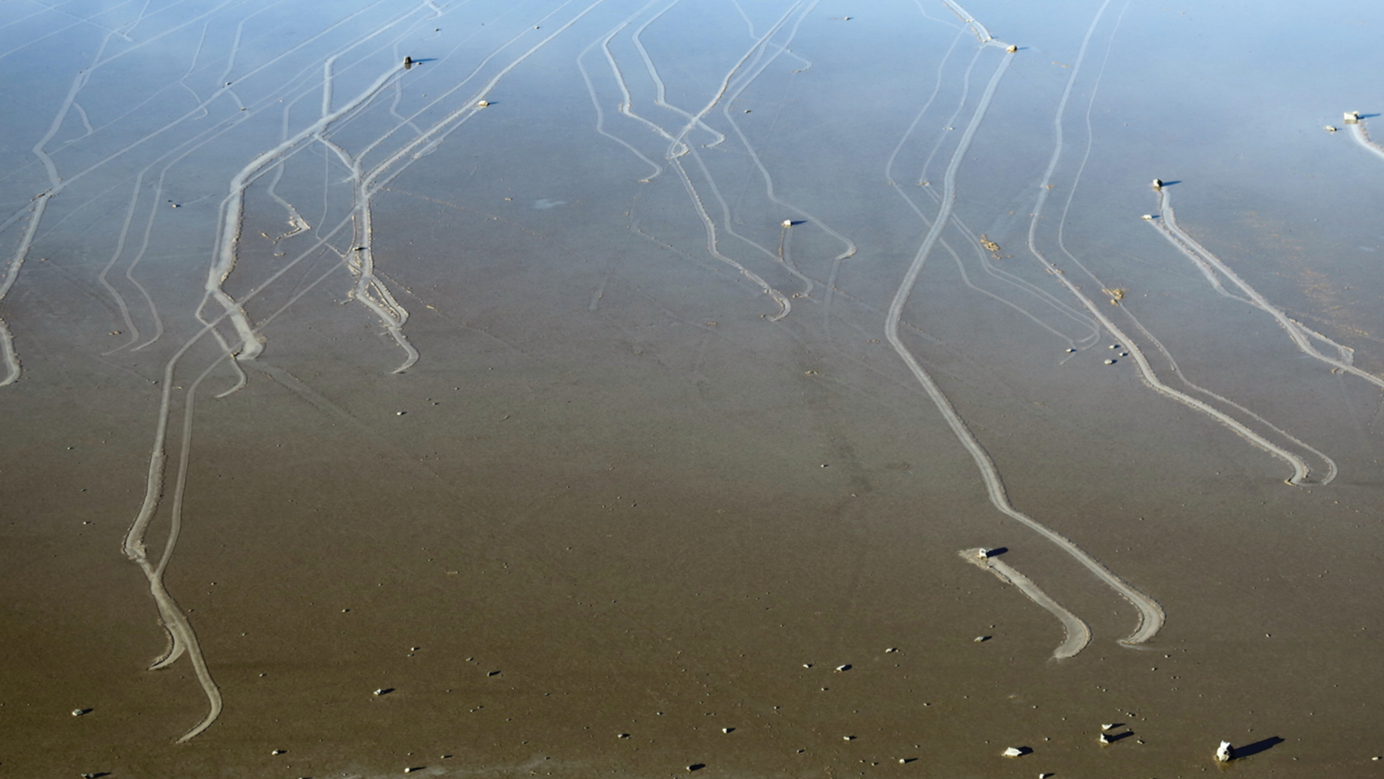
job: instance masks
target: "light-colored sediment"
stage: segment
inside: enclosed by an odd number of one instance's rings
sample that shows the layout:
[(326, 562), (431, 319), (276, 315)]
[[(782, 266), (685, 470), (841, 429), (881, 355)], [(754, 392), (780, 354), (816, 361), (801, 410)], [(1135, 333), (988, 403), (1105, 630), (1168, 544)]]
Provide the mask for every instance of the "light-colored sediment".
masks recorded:
[[(1139, 621), (1135, 629), (1122, 643), (1137, 644), (1146, 642), (1156, 634), (1163, 624), (1164, 614), (1157, 602), (1124, 581), (1069, 539), (1014, 508), (1009, 500), (996, 466), (941, 390), (903, 342), (899, 334), (899, 325), (905, 304), (910, 296), (928, 256), (948, 221), (956, 199), (956, 174), (1000, 82), (1014, 56), (1010, 51), (1003, 56), (985, 89), (946, 169), (940, 209), (896, 292), (886, 316), (885, 334), (888, 341), (943, 416), (952, 431), (968, 452), (980, 473), (992, 506), (1052, 542), (1128, 600), (1138, 611)], [(990, 45), (1003, 48), (1003, 44), (993, 41)]]
[(1035, 603), (1051, 613), (1061, 622), (1065, 632), (1064, 640), (1053, 652), (1053, 660), (1061, 660), (1076, 656), (1090, 642), (1091, 634), (1087, 624), (1047, 594), (1030, 579), (998, 557), (981, 556), (981, 548), (962, 549), (958, 554), (967, 562), (989, 571), (1001, 580), (1013, 585)]

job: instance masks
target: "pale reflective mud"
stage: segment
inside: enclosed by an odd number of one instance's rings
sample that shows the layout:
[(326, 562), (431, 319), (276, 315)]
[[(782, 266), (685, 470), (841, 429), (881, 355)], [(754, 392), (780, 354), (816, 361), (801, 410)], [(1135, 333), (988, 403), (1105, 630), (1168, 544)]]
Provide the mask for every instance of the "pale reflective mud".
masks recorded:
[[(1239, 768), (1268, 775), (1365, 777), (1378, 770), (1369, 718), (1380, 685), (1381, 417), (1384, 238), (1373, 205), (1384, 192), (1372, 32), (1384, 19), (1372, 4), (1345, 3), (1329, 23), (1300, 10), (1177, 9), (1101, 0), (1055, 8), (998, 3), (679, 0), (10, 2), (1, 7), (0, 375), (6, 599), (0, 773), (31, 776), (667, 775), (794, 776), (1192, 775), (1208, 768), (1222, 738), (1241, 748)], [(1132, 735), (1096, 740), (1112, 721)]]

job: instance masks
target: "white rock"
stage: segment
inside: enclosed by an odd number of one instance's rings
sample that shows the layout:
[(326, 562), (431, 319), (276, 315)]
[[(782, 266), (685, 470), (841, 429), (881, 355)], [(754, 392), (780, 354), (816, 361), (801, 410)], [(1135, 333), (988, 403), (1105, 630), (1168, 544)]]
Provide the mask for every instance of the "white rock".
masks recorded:
[(1233, 759), (1233, 748), (1229, 741), (1221, 741), (1215, 755), (1216, 760), (1220, 762), (1228, 762)]
[(490, 105), (488, 100), (480, 100), (477, 104), (478, 107), (487, 107)]
[(1003, 756), (1011, 758), (1015, 758), (1020, 757), (1026, 754), (1026, 750), (1022, 748), (1012, 747), (1004, 749)]

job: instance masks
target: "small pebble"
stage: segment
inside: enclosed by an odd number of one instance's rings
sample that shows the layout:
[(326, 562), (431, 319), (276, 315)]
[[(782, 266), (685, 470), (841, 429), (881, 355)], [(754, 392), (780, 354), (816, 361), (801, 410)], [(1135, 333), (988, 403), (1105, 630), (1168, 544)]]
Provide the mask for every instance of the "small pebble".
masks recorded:
[(990, 640), (991, 636), (979, 636), (974, 639), (974, 643), (981, 643)]
[(478, 107), (487, 107), (490, 105), (488, 100), (480, 100), (477, 104)]
[(83, 716), (91, 711), (91, 709), (78, 708), (71, 711), (71, 716), (76, 717)]
[(733, 727), (724, 727), (723, 729), (722, 727), (722, 732), (727, 734), (731, 733), (736, 729)]
[(899, 651), (898, 648), (893, 647), (885, 649), (885, 653), (895, 653)]
[(853, 667), (849, 664), (842, 664), (844, 665), (837, 666), (835, 670), (838, 672), (844, 672), (849, 670)]
[(1104, 361), (1104, 364), (1109, 365), (1114, 365), (1116, 361), (1113, 359), (1108, 359)]
[(271, 755), (278, 755), (285, 754), (287, 750), (280, 749), (276, 749), (271, 752)]

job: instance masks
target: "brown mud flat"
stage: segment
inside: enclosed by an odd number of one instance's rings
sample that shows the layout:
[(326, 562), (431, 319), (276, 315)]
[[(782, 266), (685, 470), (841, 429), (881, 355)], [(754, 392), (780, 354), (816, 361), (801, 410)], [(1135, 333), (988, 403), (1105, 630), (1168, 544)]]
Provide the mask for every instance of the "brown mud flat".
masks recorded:
[[(610, 2), (525, 8), (436, 2), (417, 7), (201, 8), (180, 19), (125, 8), (71, 30), (40, 8), (34, 20), (82, 54), (72, 83), (0, 56), (37, 116), (0, 119), (18, 137), (3, 188), (17, 217), (0, 227), (14, 281), (0, 295), (19, 379), (0, 388), (5, 682), (0, 693), (0, 774), (218, 777), (551, 776), (1191, 776), (1211, 771), (1222, 738), (1241, 750), (1228, 768), (1246, 776), (1371, 776), (1383, 751), (1369, 726), (1381, 679), (1378, 387), (1368, 379), (1381, 360), (1366, 299), (1382, 282), (1360, 259), (1377, 250), (1358, 204), (1384, 188), (1384, 167), (1344, 138), (1269, 128), (1250, 138), (1184, 136), (1198, 108), (1229, 97), (1193, 79), (1174, 105), (1159, 70), (1169, 62), (1235, 75), (1197, 35), (1247, 21), (1223, 10), (1192, 18), (1114, 2), (1044, 14), (972, 4), (693, 6)], [(1177, 225), (1291, 319), (1338, 343), (1369, 376), (1349, 375), (1297, 348), (1271, 312), (1225, 296), (1141, 214), (1158, 211), (1150, 177), (1163, 175), (1178, 204)], [(1057, 612), (956, 556), (982, 546), (1091, 632), (1089, 645), (1066, 644)], [(1167, 623), (1134, 646), (1141, 613), (1082, 559), (1156, 602)], [(1321, 176), (1308, 203), (1234, 155), (1276, 166), (1282, 181)], [(160, 628), (159, 588), (168, 592), (163, 618), (189, 625), (196, 643)], [(1162, 40), (1163, 65), (1132, 51)], [(124, 552), (143, 545), (151, 566), (143, 572)], [(1319, 109), (1296, 90), (1284, 91), (1305, 114)], [(1267, 35), (1287, 21), (1264, 18), (1250, 32)], [(1289, 458), (1311, 472), (1295, 488)]]

